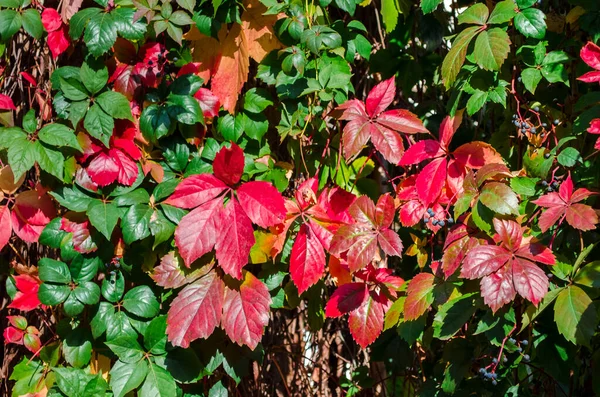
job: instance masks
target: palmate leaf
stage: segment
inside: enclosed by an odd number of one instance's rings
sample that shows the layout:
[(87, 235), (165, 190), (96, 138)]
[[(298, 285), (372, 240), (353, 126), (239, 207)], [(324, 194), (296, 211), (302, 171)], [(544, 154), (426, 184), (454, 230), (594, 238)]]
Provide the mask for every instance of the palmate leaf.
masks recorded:
[(554, 318), (559, 332), (568, 340), (574, 344), (588, 346), (598, 324), (598, 316), (596, 306), (589, 296), (580, 288), (574, 285), (570, 285), (561, 291), (557, 296), (554, 311)]
[(455, 40), (453, 42), (450, 50), (443, 61), (441, 71), (445, 86), (447, 89), (451, 87), (464, 63), (468, 47), (472, 39), (480, 32), (481, 28), (478, 26), (473, 26), (467, 28), (459, 33)]
[(435, 276), (429, 273), (419, 273), (411, 280), (408, 286), (406, 299), (404, 305), (404, 318), (409, 321), (416, 319), (423, 315), (433, 302), (433, 292)]

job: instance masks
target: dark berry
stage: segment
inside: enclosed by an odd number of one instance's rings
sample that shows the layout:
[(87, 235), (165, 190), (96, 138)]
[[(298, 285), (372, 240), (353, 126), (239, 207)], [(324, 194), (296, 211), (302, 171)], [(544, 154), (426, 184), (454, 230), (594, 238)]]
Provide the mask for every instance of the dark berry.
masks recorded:
[(553, 123), (555, 126), (559, 124), (560, 122), (560, 120), (556, 119), (553, 121)]
[(544, 156), (545, 159), (549, 159), (551, 155), (550, 153), (545, 153)]
[(495, 380), (494, 380), (491, 382), (493, 386), (495, 386), (499, 383)]
[(547, 127), (547, 123), (542, 123), (542, 127), (545, 128)]
[(542, 186), (546, 187), (548, 186), (548, 182), (544, 180), (541, 182)]
[(491, 379), (493, 378), (493, 374), (488, 372), (487, 371), (484, 375), (485, 378), (487, 379)]
[(540, 108), (537, 106), (533, 108), (534, 111), (539, 112)]
[(514, 120), (514, 124), (516, 127), (520, 127), (520, 122), (518, 120)]
[(559, 186), (558, 182), (554, 181), (551, 184), (552, 188), (557, 189)]
[(492, 361), (493, 364), (497, 364), (498, 362), (497, 358), (493, 358)]
[(429, 209), (428, 207), (427, 212), (430, 216), (434, 216), (435, 213), (434, 212), (430, 207)]
[(546, 134), (542, 132), (540, 135), (543, 139), (545, 135)]
[(148, 63), (149, 66), (152, 66), (153, 65), (153, 61), (151, 60), (149, 60)]
[(487, 372), (485, 368), (480, 368), (479, 371), (480, 374), (483, 375)]
[(492, 373), (492, 379), (497, 379), (497, 374), (496, 373)]
[(522, 80), (522, 78), (520, 77), (518, 77), (518, 82), (521, 82)]
[(433, 226), (439, 225), (438, 224), (438, 220), (434, 219), (433, 219), (431, 223)]
[(529, 361), (530, 360), (530, 356), (527, 354), (526, 353), (523, 357), (524, 362), (525, 361)]
[(535, 127), (531, 127), (530, 130), (531, 133), (535, 134), (536, 132), (536, 128)]
[(503, 362), (505, 363), (508, 362), (508, 359), (505, 355), (503, 358)]
[(513, 338), (509, 338), (509, 340), (508, 341), (513, 344), (517, 343), (515, 342), (517, 341)]
[(438, 224), (440, 227), (444, 227), (445, 226), (445, 222), (443, 220), (439, 220), (441, 221), (438, 221)]
[(547, 192), (552, 192), (555, 190), (551, 187), (548, 187), (547, 190)]
[(173, 57), (173, 61), (176, 62), (179, 60), (178, 57)]
[(450, 216), (447, 220), (448, 224), (450, 225), (454, 224), (454, 219), (451, 217)]
[(423, 223), (428, 223), (430, 219), (427, 217), (425, 217), (423, 221), (425, 222)]
[(552, 273), (548, 273), (547, 276), (550, 280), (553, 276), (553, 274)]
[(521, 353), (522, 352), (522, 348), (520, 347), (518, 347), (517, 350), (517, 352)]
[(528, 340), (522, 340), (521, 343), (521, 345), (526, 346), (528, 345)]

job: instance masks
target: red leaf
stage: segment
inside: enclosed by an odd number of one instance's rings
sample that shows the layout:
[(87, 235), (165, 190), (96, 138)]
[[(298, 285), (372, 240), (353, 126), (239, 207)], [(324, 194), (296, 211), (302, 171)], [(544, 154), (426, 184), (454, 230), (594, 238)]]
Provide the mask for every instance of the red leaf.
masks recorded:
[(219, 265), (226, 273), (235, 278), (241, 279), (242, 275), (242, 269), (248, 262), (248, 257), (251, 247), (255, 244), (255, 239), (251, 222), (238, 202), (232, 198), (220, 212), (217, 227), (218, 235), (215, 246), (216, 250), (216, 257)]
[(213, 175), (209, 174), (192, 175), (184, 179), (176, 188), (174, 192), (164, 203), (181, 208), (192, 208), (203, 204), (219, 196), (227, 189), (227, 185)]
[(174, 346), (188, 347), (191, 341), (201, 338), (208, 338), (221, 321), (224, 298), (225, 285), (215, 271), (212, 271), (184, 288), (171, 303), (167, 318), (167, 328), (166, 332), (169, 340)]
[(440, 130), (439, 135), (440, 144), (444, 150), (448, 150), (451, 141), (455, 133), (458, 129), (462, 121), (464, 109), (456, 112), (455, 116), (446, 116), (443, 120), (440, 126)]
[(53, 58), (57, 59), (56, 58), (65, 51), (66, 51), (70, 44), (66, 26), (62, 26), (60, 29), (48, 33), (47, 42), (49, 48), (52, 54)]
[[(83, 253), (88, 253), (96, 251), (97, 247), (91, 237), (89, 227), (89, 221), (85, 220), (80, 222), (63, 217), (61, 220), (61, 229), (72, 234), (72, 240), (74, 249), (78, 252)], [(68, 216), (69, 212), (65, 215)]]
[(109, 149), (109, 156), (113, 159), (119, 170), (117, 180), (121, 184), (127, 186), (131, 186), (137, 178), (139, 171), (136, 163), (128, 156), (120, 150), (114, 149)]
[(366, 99), (366, 111), (370, 118), (375, 117), (385, 110), (392, 102), (396, 94), (395, 77), (393, 77), (381, 82), (372, 88)]
[(533, 263), (527, 260), (521, 259), (516, 259), (512, 261), (512, 275), (514, 287), (515, 289), (521, 296), (530, 301), (536, 306), (542, 299), (548, 291), (548, 278), (543, 270)]
[(56, 215), (56, 209), (52, 200), (49, 195), (45, 193), (41, 194), (34, 190), (21, 192), (17, 197), (13, 206), (11, 214), (11, 219), (14, 232), (22, 240), (29, 243), (37, 242), (39, 236), (44, 228)]
[(38, 86), (37, 85), (37, 83), (33, 76), (27, 72), (20, 72), (21, 76), (26, 80), (34, 87)]
[(592, 42), (588, 42), (580, 51), (580, 55), (582, 60), (588, 65), (596, 70), (600, 70), (600, 47)]
[(379, 124), (373, 123), (370, 127), (371, 138), (375, 147), (383, 156), (386, 160), (393, 164), (397, 164), (399, 162), (404, 151), (404, 146), (402, 142), (402, 139), (398, 132), (392, 130)]
[(220, 103), (218, 97), (212, 93), (209, 89), (201, 88), (193, 95), (198, 101), (202, 110), (203, 114), (205, 118), (213, 118), (217, 116), (220, 108)]
[(27, 312), (37, 308), (41, 305), (41, 303), (38, 298), (39, 285), (41, 284), (40, 280), (29, 275), (17, 275), (13, 277), (18, 291), (13, 300), (7, 307), (9, 308), (16, 309)]
[(400, 257), (402, 252), (403, 246), (400, 238), (398, 234), (394, 231), (390, 229), (384, 229), (379, 232), (378, 238), (378, 243), (381, 248), (387, 255), (398, 256)]
[(373, 260), (377, 252), (377, 233), (369, 224), (353, 224), (355, 225), (341, 226), (331, 242), (330, 252), (337, 256), (347, 251), (347, 258), (350, 270), (353, 272), (364, 267)]
[(323, 274), (325, 267), (325, 252), (319, 240), (312, 231), (306, 224), (302, 224), (293, 245), (290, 258), (290, 274), (293, 281), (298, 289), (298, 293), (301, 294), (311, 286), (318, 282)]
[(106, 186), (111, 184), (119, 177), (121, 170), (119, 166), (115, 160), (105, 152), (101, 152), (91, 161), (87, 168), (87, 172), (94, 183), (95, 183), (99, 186)]
[(178, 226), (175, 231), (175, 242), (183, 259), (186, 266), (190, 267), (191, 263), (195, 260), (213, 249), (216, 241), (218, 228), (217, 224), (219, 215), (223, 209), (221, 200), (214, 200), (205, 203), (193, 210), (182, 218)]
[(179, 288), (188, 283), (189, 281), (179, 265), (179, 258), (173, 250), (161, 258), (160, 264), (154, 268), (151, 277), (155, 282), (158, 285), (164, 288)]
[(36, 334), (30, 333), (26, 333), (23, 338), (23, 343), (26, 348), (31, 352), (35, 354), (36, 353), (40, 350), (42, 346), (41, 341), (38, 335)]
[(439, 196), (445, 184), (447, 172), (447, 162), (446, 158), (439, 158), (433, 160), (422, 169), (416, 180), (416, 189), (419, 197), (424, 204), (427, 205), (434, 203)]
[(394, 201), (390, 194), (387, 193), (379, 197), (375, 210), (375, 214), (374, 221), (377, 226), (382, 227), (389, 228), (393, 221), (395, 214), (395, 206)]
[(467, 143), (457, 148), (452, 154), (456, 160), (458, 162), (469, 168), (478, 169), (487, 164), (492, 164), (494, 163), (503, 164), (503, 158), (492, 146), (486, 143), (478, 141)]
[(3, 335), (4, 339), (4, 343), (7, 344), (12, 343), (21, 345), (22, 343), (23, 345), (23, 339), (24, 331), (23, 331), (11, 326), (4, 329)]
[(63, 24), (62, 20), (59, 13), (55, 9), (51, 8), (45, 8), (41, 15), (42, 24), (47, 32), (57, 31)]
[(16, 108), (11, 98), (8, 96), (4, 94), (0, 94), (0, 110), (16, 110)]
[(437, 141), (429, 139), (430, 140), (424, 140), (417, 142), (407, 149), (402, 158), (399, 164), (403, 166), (417, 164), (425, 160), (443, 156), (445, 153), (440, 145)]
[(516, 292), (513, 286), (513, 281), (511, 267), (510, 263), (496, 272), (482, 278), (480, 284), (481, 290), (481, 294), (484, 299), (484, 303), (488, 305), (494, 313), (504, 305), (511, 302), (516, 297)]
[(509, 220), (494, 218), (493, 221), (494, 228), (497, 234), (498, 234), (498, 238), (502, 243), (509, 251), (513, 251), (519, 248), (521, 245), (523, 234), (521, 227), (517, 222)]
[(138, 134), (138, 129), (134, 123), (129, 120), (115, 120), (115, 128), (110, 140), (110, 148), (118, 148), (128, 155), (134, 160), (140, 160), (142, 156), (142, 153), (135, 143), (136, 134)]
[(349, 328), (352, 335), (355, 340), (363, 349), (375, 341), (383, 329), (385, 312), (389, 306), (389, 302), (383, 303), (375, 299), (371, 296), (368, 297), (359, 308), (351, 312), (349, 316)]
[(575, 228), (583, 231), (594, 230), (598, 222), (598, 218), (597, 214), (592, 207), (584, 204), (577, 203), (569, 206), (566, 211), (566, 220), (571, 226)]
[(390, 110), (383, 113), (376, 119), (377, 123), (391, 130), (409, 134), (422, 133), (427, 133), (428, 131), (423, 125), (422, 121), (413, 113), (404, 109), (393, 109), (395, 110)]
[(266, 228), (280, 223), (285, 219), (286, 211), (283, 197), (271, 183), (260, 181), (253, 181), (242, 184), (236, 191), (239, 202), (242, 207), (252, 222), (263, 228)]
[(600, 82), (600, 71), (595, 71), (591, 72), (588, 72), (581, 76), (577, 78), (579, 80), (587, 83)]
[(413, 277), (407, 288), (407, 296), (404, 305), (404, 318), (408, 321), (414, 320), (420, 317), (430, 306), (433, 301), (433, 297), (432, 293), (434, 286), (434, 282), (435, 278), (433, 274), (429, 273), (419, 273)]
[(502, 247), (491, 245), (481, 245), (474, 248), (468, 252), (464, 260), (460, 275), (462, 277), (470, 279), (480, 278), (488, 275), (503, 267), (512, 256), (511, 253)]
[(539, 206), (548, 208), (553, 207), (561, 207), (566, 204), (557, 192), (553, 192), (542, 196), (536, 200), (531, 202)]
[(239, 182), (243, 172), (244, 166), (244, 154), (241, 148), (233, 142), (230, 149), (224, 147), (216, 154), (213, 164), (214, 175), (229, 186), (235, 185), (238, 181)]
[(342, 142), (344, 159), (349, 160), (356, 156), (368, 142), (370, 138), (370, 122), (360, 119), (354, 120), (347, 123), (343, 130)]
[(367, 283), (361, 283), (353, 282), (355, 283), (350, 283), (339, 286), (334, 292), (327, 303), (325, 310), (326, 316), (330, 318), (336, 318), (359, 308), (367, 298), (369, 295)]
[(408, 227), (413, 226), (420, 222), (423, 218), (426, 211), (426, 207), (418, 200), (411, 200), (401, 205), (399, 213), (399, 219), (403, 226)]
[(7, 206), (0, 206), (0, 251), (9, 241), (12, 233), (12, 229), (11, 212)]
[(231, 340), (241, 345), (247, 345), (250, 349), (254, 350), (262, 338), (264, 331), (264, 327), (269, 323), (269, 310), (271, 303), (271, 298), (267, 287), (258, 279), (249, 272), (244, 272), (244, 277), (243, 282), (238, 289), (232, 289), (226, 285), (223, 306), (223, 314), (221, 320), (221, 326), (225, 331)]
[(554, 255), (550, 249), (543, 245), (539, 243), (532, 243), (521, 246), (515, 253), (515, 255), (521, 257), (528, 259), (535, 262), (543, 263), (549, 265), (554, 265), (556, 260)]

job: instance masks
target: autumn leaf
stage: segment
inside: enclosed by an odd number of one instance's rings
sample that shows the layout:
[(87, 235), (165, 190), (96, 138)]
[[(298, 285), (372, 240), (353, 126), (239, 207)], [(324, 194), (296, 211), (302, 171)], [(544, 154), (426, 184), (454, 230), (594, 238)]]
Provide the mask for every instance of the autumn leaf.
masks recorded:
[(246, 0), (244, 5), (245, 9), (241, 16), (241, 24), (235, 24), (228, 30), (226, 26), (222, 27), (218, 34), (218, 40), (204, 35), (194, 26), (183, 38), (191, 41), (193, 61), (201, 64), (198, 74), (206, 80), (211, 79), (211, 92), (217, 96), (224, 109), (234, 114), (237, 101), (242, 89), (248, 78), (250, 58), (260, 63), (268, 53), (283, 47), (274, 34), (273, 26), (278, 19), (278, 15), (263, 15), (268, 9), (257, 0)]

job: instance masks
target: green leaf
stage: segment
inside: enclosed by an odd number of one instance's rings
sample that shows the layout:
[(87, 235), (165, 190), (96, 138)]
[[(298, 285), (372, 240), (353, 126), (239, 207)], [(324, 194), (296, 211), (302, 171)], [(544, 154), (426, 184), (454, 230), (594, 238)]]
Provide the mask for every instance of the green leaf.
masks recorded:
[(427, 14), (432, 12), (436, 10), (438, 6), (442, 3), (442, 0), (421, 0), (420, 5), (422, 10), (424, 14)]
[(489, 15), (489, 11), (486, 5), (482, 3), (477, 3), (467, 9), (458, 16), (458, 23), (461, 24), (467, 23), (470, 24), (485, 25), (488, 19)]
[(155, 318), (151, 321), (146, 330), (144, 334), (144, 345), (147, 350), (151, 353), (157, 355), (161, 355), (166, 353), (166, 341), (167, 343), (166, 328), (167, 325), (166, 320), (166, 316), (163, 315)]
[(29, 109), (23, 118), (23, 120), (22, 124), (23, 128), (28, 134), (32, 134), (36, 132), (38, 123), (38, 119), (36, 117), (35, 110), (33, 109)]
[(175, 381), (169, 372), (155, 364), (151, 363), (148, 367), (148, 373), (144, 382), (140, 390), (140, 397), (168, 397), (175, 396), (177, 387), (176, 386)]
[(583, 163), (582, 157), (579, 151), (572, 147), (567, 147), (560, 152), (557, 157), (557, 161), (562, 165), (566, 167), (572, 167), (579, 163)]
[(71, 291), (69, 285), (44, 283), (40, 285), (38, 292), (38, 298), (42, 304), (50, 306), (54, 306), (64, 302), (70, 295)]
[(201, 78), (194, 74), (186, 74), (176, 78), (169, 88), (171, 93), (177, 95), (181, 95), (192, 96), (201, 88), (203, 81)]
[(508, 185), (500, 182), (490, 182), (485, 185), (482, 190), (479, 198), (480, 202), (493, 211), (503, 215), (519, 215), (519, 203), (518, 198)]
[(515, 16), (514, 21), (516, 27), (524, 36), (539, 39), (544, 39), (546, 30), (545, 15), (541, 10), (534, 8), (528, 8), (520, 12)]
[(175, 123), (172, 122), (166, 107), (154, 104), (144, 108), (144, 109), (140, 118), (140, 129), (146, 138), (155, 143), (160, 138), (169, 134), (175, 128)]
[(453, 84), (458, 74), (464, 63), (468, 47), (471, 41), (480, 30), (480, 27), (474, 26), (466, 29), (460, 32), (454, 41), (450, 50), (444, 59), (442, 65), (442, 69), (441, 69), (445, 87), (448, 88)]
[(88, 98), (89, 94), (86, 89), (82, 82), (75, 78), (65, 78), (59, 77), (60, 85), (60, 89), (65, 97), (73, 101), (79, 101)]
[(150, 199), (148, 192), (144, 188), (140, 188), (119, 196), (114, 199), (112, 202), (118, 206), (130, 207), (131, 205), (148, 203)]
[(67, 316), (73, 317), (77, 316), (82, 313), (85, 308), (85, 304), (80, 301), (75, 295), (76, 294), (71, 293), (64, 302), (63, 307), (64, 311)]
[(466, 106), (468, 115), (472, 115), (481, 109), (486, 102), (488, 98), (488, 93), (480, 90), (476, 90), (475, 92), (469, 99)]
[(522, 9), (528, 8), (534, 5), (539, 0), (516, 0), (516, 3), (519, 8)]
[(98, 302), (100, 297), (100, 289), (97, 284), (88, 281), (82, 283), (75, 288), (72, 293), (80, 302), (86, 305), (92, 305)]
[(107, 318), (108, 319), (106, 333), (106, 337), (107, 341), (123, 335), (128, 335), (136, 339), (138, 334), (132, 326), (129, 318), (124, 311), (119, 311), (121, 312), (114, 313), (114, 315)]
[(125, 119), (133, 121), (133, 117), (131, 111), (129, 100), (122, 94), (118, 92), (112, 91), (106, 91), (98, 96), (96, 99), (96, 103), (109, 115), (114, 118), (119, 119)]
[(72, 211), (79, 212), (85, 212), (92, 203), (102, 201), (92, 198), (75, 186), (71, 187), (60, 187), (55, 190), (48, 193), (61, 205)]
[(244, 109), (249, 112), (259, 114), (263, 112), (268, 106), (272, 106), (273, 102), (269, 93), (265, 89), (259, 88), (252, 88), (245, 94), (244, 99)]
[(63, 354), (66, 361), (75, 368), (80, 368), (85, 366), (90, 362), (92, 352), (91, 333), (86, 329), (76, 328), (63, 340)]
[(92, 8), (85, 8), (73, 15), (69, 22), (69, 34), (72, 39), (76, 40), (80, 38), (84, 31), (84, 30), (90, 19), (103, 11), (102, 9), (98, 8), (90, 7)]
[(399, 11), (396, 5), (396, 0), (382, 0), (381, 5), (381, 9), (380, 11), (382, 16), (383, 24), (384, 22), (386, 32), (389, 33), (393, 31), (397, 25), (398, 21)]
[(110, 302), (115, 303), (119, 301), (123, 295), (124, 291), (125, 281), (123, 275), (121, 271), (116, 272), (111, 274), (103, 280), (101, 288), (101, 292), (103, 297)]
[(240, 139), (243, 134), (243, 121), (241, 113), (235, 116), (227, 114), (222, 117), (219, 117), (217, 123), (217, 129), (226, 141), (231, 141), (236, 142)]
[(525, 196), (534, 196), (536, 193), (536, 185), (539, 180), (538, 178), (520, 177), (515, 177), (510, 180), (510, 185), (513, 191), (518, 194)]
[(34, 394), (42, 390), (44, 384), (43, 373), (45, 367), (40, 361), (34, 360), (28, 357), (23, 357), (23, 359), (11, 369), (10, 380), (16, 381), (12, 389), (13, 396), (21, 396), (30, 393)]
[(599, 289), (600, 287), (600, 261), (594, 261), (581, 268), (581, 270), (577, 272), (574, 278), (574, 283), (587, 287)]
[(155, 237), (153, 248), (154, 249), (160, 244), (164, 242), (169, 240), (174, 233), (176, 225), (167, 219), (165, 215), (160, 211), (154, 211), (150, 219), (149, 226), (151, 234)]
[(209, 397), (228, 397), (228, 392), (226, 388), (223, 385), (221, 381), (219, 381), (213, 385), (209, 391), (208, 396)]
[(112, 135), (114, 127), (114, 119), (101, 108), (98, 104), (94, 104), (87, 113), (84, 120), (84, 126), (90, 135), (98, 139), (108, 148), (110, 144), (110, 138)]
[(22, 14), (22, 25), (25, 31), (30, 34), (33, 38), (37, 39), (41, 38), (44, 31), (39, 11), (34, 9), (26, 9)]
[(135, 363), (141, 360), (144, 355), (144, 351), (136, 339), (128, 336), (120, 336), (104, 343), (110, 348), (112, 352), (116, 354), (120, 361), (127, 363)]
[(507, 33), (499, 28), (493, 28), (486, 31), (482, 31), (477, 37), (473, 53), (475, 62), (482, 68), (486, 70), (495, 71), (499, 70), (506, 59), (510, 50), (510, 45), (511, 43)]
[(524, 85), (527, 90), (534, 94), (537, 87), (542, 78), (541, 71), (536, 68), (527, 68), (522, 71), (521, 76)]
[(13, 10), (0, 10), (0, 41), (7, 41), (21, 28), (22, 20), (21, 15), (17, 11)]
[(60, 180), (63, 180), (64, 176), (64, 157), (61, 152), (55, 150), (46, 146), (40, 141), (34, 142), (35, 158), (40, 168), (54, 176)]
[(59, 389), (66, 395), (77, 397), (85, 397), (84, 391), (88, 382), (94, 376), (84, 372), (82, 369), (58, 367), (53, 369), (53, 373), (56, 374), (56, 383)]
[(508, 22), (515, 17), (516, 13), (515, 8), (515, 3), (511, 0), (505, 0), (496, 4), (486, 24), (502, 24)]
[(63, 262), (59, 261), (49, 258), (43, 258), (39, 260), (38, 270), (39, 278), (45, 282), (50, 282), (62, 284), (69, 284), (71, 281), (71, 276), (70, 271), (67, 265)]
[(123, 217), (121, 223), (123, 233), (123, 237), (126, 244), (130, 244), (135, 241), (141, 240), (149, 236), (150, 236), (149, 223), (153, 210), (146, 204), (137, 204), (129, 207), (129, 208)]
[(92, 225), (109, 240), (110, 240), (113, 231), (119, 219), (119, 211), (117, 206), (112, 203), (105, 203), (99, 200), (91, 203), (86, 213)]
[(125, 7), (120, 7), (111, 11), (111, 16), (113, 17), (114, 23), (118, 33), (118, 35), (130, 41), (142, 40), (146, 34), (147, 28), (147, 24), (143, 18), (134, 22), (133, 22), (136, 9)]
[(311, 28), (304, 31), (301, 36), (301, 42), (305, 44), (309, 50), (315, 54), (319, 54), (319, 51), (323, 48), (333, 49), (342, 46), (342, 39), (339, 33), (329, 27), (321, 25), (316, 25)]
[(93, 257), (89, 258), (82, 255), (78, 255), (71, 263), (70, 268), (70, 272), (72, 280), (79, 283), (90, 281), (95, 277), (99, 268), (101, 264), (101, 260), (97, 257)]
[(85, 30), (84, 39), (90, 53), (91, 54), (96, 57), (100, 56), (109, 51), (116, 41), (117, 35), (116, 25), (112, 16), (106, 12), (95, 14), (90, 18)]
[(115, 397), (122, 397), (130, 391), (136, 389), (142, 382), (145, 378), (148, 372), (148, 364), (144, 359), (136, 363), (125, 363), (121, 361), (117, 361), (112, 367), (110, 373), (110, 385)]
[(73, 127), (76, 128), (81, 120), (83, 119), (87, 112), (89, 108), (90, 104), (90, 100), (91, 99), (87, 98), (81, 101), (72, 102), (69, 107), (68, 120), (71, 121)]
[(167, 110), (170, 117), (177, 120), (181, 123), (189, 125), (192, 125), (203, 121), (203, 114), (198, 102), (195, 98), (187, 95), (177, 95), (171, 94), (168, 98), (168, 106)]
[(80, 152), (84, 152), (77, 140), (74, 130), (62, 124), (56, 123), (50, 123), (41, 128), (38, 134), (38, 138), (43, 142), (50, 145), (58, 147), (69, 147), (77, 150)]
[(450, 300), (439, 307), (433, 322), (434, 333), (434, 337), (443, 340), (448, 340), (458, 332), (469, 320), (476, 311), (476, 306), (474, 300), (477, 294), (478, 293), (469, 293)]
[(40, 235), (38, 242), (43, 245), (45, 245), (56, 249), (60, 248), (61, 244), (66, 237), (68, 237), (68, 233), (62, 230), (61, 231), (61, 226), (62, 220), (59, 216), (47, 224)]
[(142, 285), (132, 289), (126, 293), (123, 299), (123, 307), (131, 313), (144, 318), (150, 318), (155, 316), (158, 314), (160, 307), (159, 303), (149, 286)]
[(554, 309), (555, 311), (554, 320), (560, 333), (569, 341), (578, 345), (590, 346), (590, 340), (594, 334), (598, 323), (598, 316), (596, 308), (594, 304), (587, 294), (580, 288), (574, 285), (565, 288), (557, 297)]
[(108, 81), (108, 69), (103, 63), (96, 59), (89, 57), (87, 61), (83, 63), (80, 69), (80, 76), (81, 80), (87, 89), (91, 94), (95, 94), (104, 88)]
[(177, 4), (191, 13), (195, 12), (194, 11), (194, 8), (196, 4), (196, 0), (176, 0)]
[(14, 176), (14, 182), (18, 181), (26, 172), (34, 166), (36, 158), (36, 154), (35, 143), (25, 139), (13, 140), (9, 147), (7, 155), (9, 165), (10, 163)]

